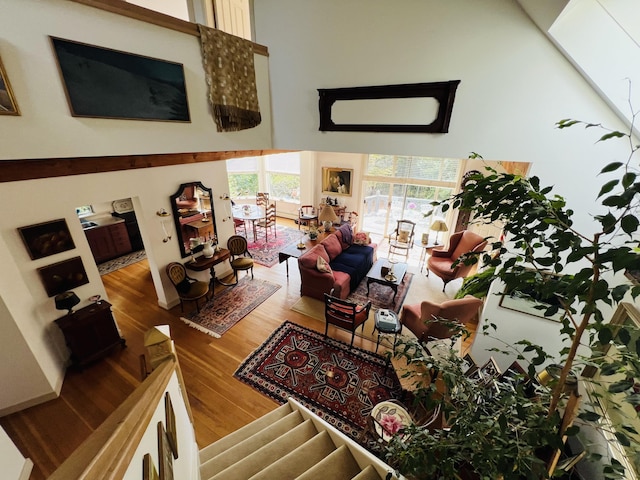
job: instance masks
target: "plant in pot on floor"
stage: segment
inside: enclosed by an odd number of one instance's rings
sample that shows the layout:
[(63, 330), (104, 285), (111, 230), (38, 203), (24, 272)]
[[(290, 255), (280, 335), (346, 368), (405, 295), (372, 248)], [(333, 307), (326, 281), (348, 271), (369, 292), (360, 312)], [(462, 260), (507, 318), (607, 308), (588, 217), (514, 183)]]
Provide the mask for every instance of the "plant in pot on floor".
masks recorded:
[[(497, 172), (490, 168), (472, 175), (459, 193), (444, 201), (433, 203), (445, 212), (451, 208), (470, 211), (473, 223), (502, 223), (506, 241), (494, 241), (489, 245), (498, 255), (480, 254), (463, 256), (460, 261), (473, 264), (479, 261), (495, 269), (486, 280), (500, 279), (506, 292), (527, 292), (535, 298), (556, 297), (559, 301), (543, 310), (545, 317), (564, 312), (557, 334), (568, 337), (570, 345), (558, 355), (524, 340), (508, 348), (521, 349), (514, 358), (530, 361), (529, 374), (550, 360), (563, 366), (550, 391), (540, 390), (536, 403), (518, 390), (499, 389), (489, 402), (490, 408), (479, 408), (475, 402), (450, 402), (442, 406), (450, 417), (450, 430), (416, 430), (407, 441), (394, 441), (389, 445), (387, 458), (403, 473), (416, 478), (459, 478), (460, 468), (471, 473), (473, 478), (545, 478), (549, 475), (538, 455), (541, 449), (561, 447), (564, 437), (578, 435), (580, 428), (563, 426), (559, 422), (566, 400), (567, 379), (580, 375), (585, 365), (601, 370), (600, 381), (604, 386), (599, 395), (623, 397), (609, 405), (613, 408), (640, 405), (640, 396), (634, 388), (640, 384), (639, 342), (631, 327), (625, 327), (621, 335), (602, 311), (628, 298), (636, 298), (640, 293), (640, 286), (631, 284), (620, 274), (640, 269), (638, 242), (640, 191), (636, 153), (640, 147), (633, 142), (633, 125), (627, 133), (604, 129), (602, 125), (564, 119), (556, 125), (561, 129), (577, 125), (605, 130), (598, 141), (627, 141), (631, 151), (626, 159), (609, 163), (600, 172), (607, 179), (597, 194), (602, 207), (601, 212), (593, 216), (596, 227), (589, 235), (575, 230), (572, 220), (573, 212), (562, 197), (552, 193), (552, 187), (541, 187), (539, 178)], [(466, 382), (460, 374), (455, 354), (447, 357), (448, 365), (438, 365), (433, 358), (418, 353), (414, 360), (428, 369), (439, 368), (441, 385), (461, 396), (486, 400), (491, 391)], [(634, 439), (635, 429), (629, 422), (628, 427), (617, 428), (614, 435), (633, 457), (640, 449)], [(600, 412), (585, 398), (578, 417), (589, 426), (599, 429)], [(613, 459), (599, 462), (605, 478), (625, 478), (624, 468)], [(423, 401), (433, 395), (437, 383), (417, 389)], [(598, 354), (614, 343), (621, 354), (615, 357)], [(580, 346), (596, 347), (594, 356), (580, 355)], [(599, 461), (597, 454), (586, 444), (587, 456)], [(408, 348), (398, 348), (399, 355), (407, 355)]]

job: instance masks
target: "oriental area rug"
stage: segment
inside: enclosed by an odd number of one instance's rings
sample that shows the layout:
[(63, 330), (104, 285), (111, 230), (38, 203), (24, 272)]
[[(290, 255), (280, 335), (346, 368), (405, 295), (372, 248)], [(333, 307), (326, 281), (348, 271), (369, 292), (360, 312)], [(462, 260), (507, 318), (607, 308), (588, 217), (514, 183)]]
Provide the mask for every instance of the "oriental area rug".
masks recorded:
[(220, 338), (222, 335), (279, 289), (280, 285), (267, 281), (246, 276), (241, 278), (236, 286), (230, 287), (210, 300), (197, 312), (180, 317), (186, 324), (216, 338)]
[[(414, 274), (407, 273), (398, 289), (398, 293), (396, 297), (396, 302), (392, 304), (390, 302), (393, 296), (393, 291), (388, 287), (374, 283), (370, 284), (370, 295), (367, 297), (366, 277), (360, 284), (355, 291), (349, 295), (348, 300), (355, 303), (365, 304), (370, 299), (372, 302), (372, 308), (369, 318), (364, 325), (364, 329), (358, 328), (355, 333), (358, 336), (371, 340), (375, 342), (377, 338), (374, 328), (374, 316), (375, 310), (382, 309), (389, 309), (399, 313), (408, 291)], [(290, 309), (302, 314), (323, 322), (325, 321), (325, 311), (324, 302), (307, 296), (303, 296), (291, 306)]]
[(248, 248), (255, 262), (268, 267), (272, 267), (279, 262), (278, 253), (286, 246), (292, 243), (298, 243), (303, 235), (303, 231), (283, 226), (276, 226), (277, 233), (275, 237), (270, 230), (267, 242), (261, 229), (258, 233), (258, 237), (257, 241), (248, 241), (254, 238), (251, 230), (247, 236), (248, 242)]
[(271, 336), (239, 366), (233, 376), (283, 405), (289, 397), (293, 397), (326, 421), (355, 440), (364, 428), (372, 407), (379, 402), (400, 396), (401, 387), (393, 366), (387, 363), (384, 357), (333, 339), (286, 320)]

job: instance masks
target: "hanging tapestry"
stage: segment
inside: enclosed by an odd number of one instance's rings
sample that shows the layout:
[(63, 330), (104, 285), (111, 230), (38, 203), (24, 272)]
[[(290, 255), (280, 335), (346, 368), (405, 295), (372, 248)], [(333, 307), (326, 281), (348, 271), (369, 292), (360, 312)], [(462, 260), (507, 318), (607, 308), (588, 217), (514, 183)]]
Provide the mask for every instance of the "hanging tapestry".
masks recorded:
[(202, 25), (198, 25), (199, 29), (206, 79), (209, 89), (209, 101), (212, 107), (216, 125), (219, 132), (236, 131), (255, 127), (261, 123), (261, 117), (258, 103), (255, 73), (253, 46), (252, 42)]

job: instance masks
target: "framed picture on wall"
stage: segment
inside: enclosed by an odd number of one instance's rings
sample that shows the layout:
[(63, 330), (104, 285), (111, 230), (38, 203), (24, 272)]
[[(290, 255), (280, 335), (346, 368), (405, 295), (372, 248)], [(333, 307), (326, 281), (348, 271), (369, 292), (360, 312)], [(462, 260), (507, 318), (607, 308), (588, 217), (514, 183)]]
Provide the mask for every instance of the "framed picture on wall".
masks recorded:
[(160, 421), (157, 425), (158, 447), (159, 469), (159, 474), (160, 480), (173, 480), (174, 477), (173, 472), (173, 455), (163, 423)]
[(89, 282), (80, 256), (69, 259), (47, 266), (37, 269), (48, 296), (51, 297)]
[(19, 233), (32, 260), (41, 258), (76, 248), (72, 238), (65, 219), (55, 220), (33, 225), (18, 228)]
[(0, 115), (20, 115), (20, 113), (16, 102), (7, 76), (0, 58)]
[(346, 169), (327, 167), (322, 167), (322, 193), (338, 195), (352, 196), (352, 185), (353, 169)]
[(72, 116), (87, 117), (190, 122), (190, 118), (183, 64), (148, 57), (86, 44), (54, 37), (50, 37), (58, 64)]

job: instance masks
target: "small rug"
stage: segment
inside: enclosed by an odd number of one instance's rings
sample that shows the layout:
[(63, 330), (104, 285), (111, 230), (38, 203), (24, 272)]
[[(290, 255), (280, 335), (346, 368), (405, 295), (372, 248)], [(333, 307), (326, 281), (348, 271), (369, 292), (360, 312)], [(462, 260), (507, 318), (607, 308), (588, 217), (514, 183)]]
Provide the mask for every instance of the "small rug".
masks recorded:
[[(265, 241), (264, 235), (258, 237), (257, 241), (252, 242), (248, 242), (248, 248), (255, 262), (268, 267), (272, 267), (279, 262), (278, 253), (286, 246), (292, 243), (298, 243), (303, 235), (303, 231), (283, 226), (276, 226), (277, 234), (274, 238), (273, 233), (269, 232), (268, 242)], [(250, 230), (247, 238), (253, 238), (253, 234)]]
[(372, 303), (372, 309), (389, 309), (399, 313), (408, 291), (413, 278), (414, 273), (406, 273), (401, 283), (398, 287), (397, 294), (395, 298), (395, 302), (392, 302), (394, 292), (391, 288), (377, 283), (371, 282), (369, 292), (367, 296), (367, 278), (363, 279), (358, 286), (355, 291), (351, 292), (346, 299), (351, 302), (364, 304), (370, 299)]
[(144, 250), (140, 250), (102, 263), (98, 265), (99, 274), (102, 276), (130, 265), (138, 262), (146, 258), (146, 254)]
[(216, 338), (220, 338), (223, 334), (278, 290), (280, 285), (267, 281), (244, 276), (236, 286), (230, 287), (210, 300), (201, 308), (199, 313), (194, 313), (180, 317), (186, 324)]
[(295, 398), (323, 419), (355, 440), (366, 425), (367, 417), (376, 403), (393, 398), (399, 398), (401, 387), (393, 367), (387, 364), (384, 357), (333, 339), (285, 320), (279, 328), (238, 367), (233, 376), (283, 405), (289, 396)]

